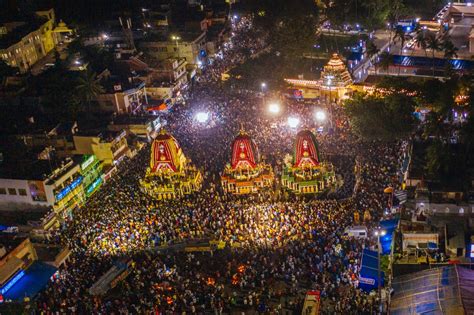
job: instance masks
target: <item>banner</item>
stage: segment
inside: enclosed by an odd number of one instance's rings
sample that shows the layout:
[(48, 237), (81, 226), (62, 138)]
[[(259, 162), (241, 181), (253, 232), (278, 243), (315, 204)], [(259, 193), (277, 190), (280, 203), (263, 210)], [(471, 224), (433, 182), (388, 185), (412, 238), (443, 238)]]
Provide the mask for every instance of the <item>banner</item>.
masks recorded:
[(28, 184), (31, 196), (33, 201), (42, 202), (46, 202), (47, 198), (44, 185), (42, 181), (28, 181)]

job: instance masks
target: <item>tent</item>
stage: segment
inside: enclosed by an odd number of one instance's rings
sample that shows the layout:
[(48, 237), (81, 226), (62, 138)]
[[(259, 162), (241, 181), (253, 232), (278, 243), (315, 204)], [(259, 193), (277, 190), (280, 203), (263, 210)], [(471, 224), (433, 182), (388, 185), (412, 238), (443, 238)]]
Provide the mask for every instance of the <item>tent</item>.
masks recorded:
[(426, 270), (401, 276), (394, 279), (392, 285), (394, 292), (391, 302), (390, 309), (390, 313), (395, 315), (402, 314), (474, 314), (474, 271), (457, 265), (451, 265), (438, 268)]
[[(364, 291), (369, 292), (373, 290), (378, 288), (378, 253), (375, 251), (364, 249), (362, 254), (361, 267), (359, 277), (359, 288)], [(382, 287), (384, 282), (384, 272), (381, 272), (381, 281)]]

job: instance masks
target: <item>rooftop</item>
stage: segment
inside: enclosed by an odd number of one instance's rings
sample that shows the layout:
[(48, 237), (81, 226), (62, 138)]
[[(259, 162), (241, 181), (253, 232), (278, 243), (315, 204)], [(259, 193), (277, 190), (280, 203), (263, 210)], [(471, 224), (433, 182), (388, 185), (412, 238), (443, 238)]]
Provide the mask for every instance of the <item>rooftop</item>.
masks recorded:
[(0, 49), (5, 49), (21, 41), (23, 37), (34, 31), (38, 30), (40, 26), (44, 24), (48, 20), (38, 17), (30, 18), (23, 20), (17, 22), (24, 22), (24, 24), (17, 27), (10, 31), (6, 34), (0, 37)]
[(157, 117), (146, 115), (140, 116), (122, 115), (118, 115), (120, 116), (116, 116), (111, 124), (116, 125), (135, 124), (135, 125), (142, 124), (146, 124), (154, 121), (158, 118)]
[(198, 31), (193, 31), (173, 30), (175, 31), (170, 31), (166, 33), (153, 33), (143, 38), (144, 43), (145, 42), (174, 42), (171, 37), (174, 36), (179, 36), (180, 38), (179, 43), (184, 42), (193, 42), (203, 34), (205, 34), (204, 32)]
[(125, 133), (123, 132), (125, 131), (113, 131), (105, 129), (99, 129), (95, 130), (91, 129), (92, 130), (83, 130), (76, 133), (75, 136), (84, 137), (96, 137), (101, 139), (102, 141), (107, 142), (111, 142), (115, 139)]
[[(11, 235), (6, 233), (0, 233), (0, 247), (4, 245), (7, 254), (17, 247), (20, 244), (28, 237), (19, 237), (15, 235)], [(0, 257), (0, 259), (2, 258), (4, 257)]]

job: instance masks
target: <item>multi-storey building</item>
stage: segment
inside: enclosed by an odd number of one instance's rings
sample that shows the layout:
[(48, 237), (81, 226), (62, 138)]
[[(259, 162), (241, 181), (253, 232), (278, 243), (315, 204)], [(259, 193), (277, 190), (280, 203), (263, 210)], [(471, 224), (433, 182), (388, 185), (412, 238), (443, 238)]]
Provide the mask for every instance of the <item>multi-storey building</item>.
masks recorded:
[(16, 67), (22, 72), (28, 71), (32, 65), (42, 58), (46, 56), (57, 44), (63, 40), (62, 36), (65, 34), (72, 34), (72, 30), (68, 29), (62, 21), (55, 29), (55, 14), (53, 9), (42, 11), (37, 11), (33, 17), (27, 17), (13, 18), (12, 20), (0, 22), (0, 59), (4, 61), (11, 66)]

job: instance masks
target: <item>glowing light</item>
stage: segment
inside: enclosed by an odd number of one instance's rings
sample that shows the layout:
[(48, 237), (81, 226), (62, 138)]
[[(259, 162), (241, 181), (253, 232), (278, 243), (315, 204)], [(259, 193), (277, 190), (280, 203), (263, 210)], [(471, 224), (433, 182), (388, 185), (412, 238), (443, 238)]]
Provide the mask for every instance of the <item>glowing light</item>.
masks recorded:
[(25, 275), (25, 271), (24, 270), (20, 270), (16, 275), (7, 282), (4, 286), (0, 288), (0, 294), (4, 294), (9, 290)]
[(281, 109), (279, 104), (275, 103), (271, 103), (268, 108), (269, 112), (273, 114), (277, 114), (279, 113)]
[(294, 129), (297, 128), (300, 123), (300, 122), (299, 118), (295, 117), (289, 117), (288, 120), (288, 125), (289, 127)]
[(209, 113), (205, 112), (201, 112), (197, 113), (195, 117), (198, 122), (200, 123), (204, 123), (208, 121), (209, 117)]
[(317, 111), (315, 114), (316, 119), (321, 122), (326, 120), (326, 113), (323, 111)]
[(104, 33), (105, 34), (101, 34), (103, 35), (101, 36), (103, 40), (105, 40), (109, 39), (109, 36), (108, 35)]
[(265, 88), (267, 86), (265, 82), (262, 82), (261, 84), (261, 88)]

